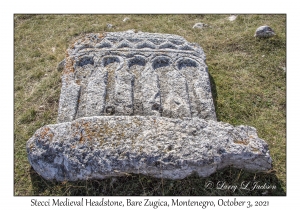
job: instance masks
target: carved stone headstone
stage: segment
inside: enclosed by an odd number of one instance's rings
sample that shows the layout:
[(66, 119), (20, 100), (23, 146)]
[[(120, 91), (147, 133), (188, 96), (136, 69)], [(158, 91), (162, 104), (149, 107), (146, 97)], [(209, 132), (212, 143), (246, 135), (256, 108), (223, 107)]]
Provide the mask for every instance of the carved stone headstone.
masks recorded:
[(90, 34), (78, 40), (69, 51), (66, 60), (66, 67), (62, 79), (63, 86), (60, 101), (58, 122), (68, 122), (81, 117), (98, 116), (131, 116), (135, 115), (179, 118), (186, 117), (198, 117), (204, 119), (216, 120), (215, 112), (210, 87), (209, 77), (203, 51), (199, 46), (191, 44), (179, 36), (144, 33), (108, 33), (104, 36), (97, 34)]
[(259, 171), (271, 169), (271, 160), (267, 144), (258, 137), (254, 128), (247, 126), (234, 127), (228, 124), (216, 121), (216, 116), (212, 97), (208, 72), (203, 51), (198, 45), (190, 43), (178, 35), (143, 33), (136, 33), (127, 31), (102, 34), (89, 34), (78, 39), (67, 51), (62, 79), (62, 86), (59, 104), (58, 124), (45, 126), (39, 129), (27, 143), (28, 159), (35, 170), (46, 179), (67, 180), (102, 178), (122, 175), (126, 173), (140, 173), (153, 176), (174, 179), (181, 179), (196, 171), (201, 176), (207, 176), (219, 169), (229, 165), (250, 170)]

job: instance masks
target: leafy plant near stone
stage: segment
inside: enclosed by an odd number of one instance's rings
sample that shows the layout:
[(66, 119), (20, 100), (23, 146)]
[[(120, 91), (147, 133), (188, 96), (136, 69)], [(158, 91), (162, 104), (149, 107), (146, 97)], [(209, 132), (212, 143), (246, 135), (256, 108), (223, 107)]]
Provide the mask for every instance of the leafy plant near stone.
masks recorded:
[[(229, 15), (15, 15), (15, 36), (14, 91), (15, 95), (14, 108), (15, 115), (14, 124), (14, 166), (15, 195), (285, 195), (286, 186), (286, 74), (284, 70), (286, 66), (286, 15), (238, 15), (235, 21), (228, 21)], [(57, 65), (64, 58), (67, 47), (76, 36), (92, 32), (101, 33), (107, 31), (124, 31), (131, 29), (147, 32), (177, 34), (192, 42), (198, 43), (203, 49), (207, 57), (207, 63), (210, 76), (218, 121), (227, 122), (234, 125), (246, 124), (257, 128), (259, 137), (266, 140), (269, 145), (274, 170), (267, 173), (251, 173), (230, 167), (216, 173), (205, 179), (195, 176), (191, 176), (182, 180), (166, 180), (151, 178), (143, 175), (129, 174), (123, 177), (99, 180), (72, 182), (54, 182), (43, 180), (29, 165), (26, 152), (26, 142), (38, 128), (44, 125), (56, 123), (58, 103), (61, 86), (61, 72), (56, 70)], [(239, 189), (235, 191), (205, 188), (210, 181), (214, 183), (222, 182), (231, 185), (239, 185), (243, 182), (247, 182), (274, 185), (277, 189), (248, 191)], [(269, 25), (277, 35), (268, 39), (259, 39), (253, 37), (256, 28), (263, 25)], [(209, 25), (203, 29), (193, 28), (194, 24), (199, 22)], [(123, 21), (125, 17), (130, 17), (127, 21)], [(107, 28), (110, 23), (113, 27)]]

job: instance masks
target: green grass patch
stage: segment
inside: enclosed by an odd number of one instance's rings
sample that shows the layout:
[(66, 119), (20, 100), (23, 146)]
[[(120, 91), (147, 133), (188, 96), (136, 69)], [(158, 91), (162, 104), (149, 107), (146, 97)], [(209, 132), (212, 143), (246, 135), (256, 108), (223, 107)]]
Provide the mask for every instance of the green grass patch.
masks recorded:
[[(230, 15), (205, 15), (201, 14), (179, 15), (23, 15), (14, 15), (14, 185), (14, 195), (169, 195), (286, 195), (286, 72), (282, 69), (286, 69), (286, 15), (238, 15), (237, 19), (231, 22), (227, 19)], [(142, 175), (131, 174), (122, 177), (99, 180), (60, 183), (45, 180), (32, 169), (27, 159), (26, 146), (27, 141), (39, 127), (56, 122), (61, 83), (61, 73), (56, 70), (57, 64), (64, 58), (66, 50), (74, 37), (92, 32), (99, 33), (111, 31), (124, 31), (130, 29), (147, 32), (177, 34), (191, 42), (198, 43), (203, 49), (206, 55), (218, 120), (235, 125), (245, 124), (255, 127), (260, 138), (264, 139), (269, 145), (271, 156), (273, 160), (273, 170), (268, 173), (252, 173), (231, 167), (221, 170), (207, 178), (203, 178), (193, 175), (182, 180), (175, 180), (157, 179)], [(276, 190), (257, 190), (252, 191), (238, 190), (232, 191), (205, 188), (206, 184), (210, 182), (216, 184), (218, 181), (233, 185), (240, 185), (243, 181), (264, 183), (276, 186)], [(255, 29), (262, 25), (270, 25), (277, 35), (269, 39), (258, 39), (254, 37)], [(193, 29), (193, 24), (200, 22), (210, 25), (204, 29)], [(114, 26), (110, 29), (106, 28), (108, 23)], [(123, 22), (124, 17), (129, 17), (129, 21)]]

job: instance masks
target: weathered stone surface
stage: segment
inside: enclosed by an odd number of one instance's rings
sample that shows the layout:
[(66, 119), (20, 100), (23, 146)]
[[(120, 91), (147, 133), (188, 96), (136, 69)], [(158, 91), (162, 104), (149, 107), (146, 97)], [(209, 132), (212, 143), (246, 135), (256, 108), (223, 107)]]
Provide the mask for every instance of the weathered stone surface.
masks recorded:
[(68, 51), (65, 68), (62, 79), (63, 83), (59, 106), (58, 122), (67, 122), (81, 117), (113, 115), (121, 116), (126, 115), (153, 115), (167, 117), (197, 117), (216, 120), (216, 116), (211, 91), (209, 76), (205, 62), (205, 56), (202, 49), (198, 45), (189, 43), (181, 37), (174, 35), (143, 33), (120, 32), (118, 33), (90, 34), (78, 40)]
[(173, 179), (181, 179), (195, 172), (204, 177), (208, 176), (217, 170), (229, 165), (255, 171), (267, 170), (271, 168), (271, 161), (267, 144), (258, 137), (254, 128), (247, 126), (234, 127), (225, 123), (194, 118), (177, 119), (154, 116), (100, 116), (82, 118), (69, 122), (45, 126), (39, 129), (27, 143), (27, 150), (30, 162), (34, 169), (46, 179), (69, 180), (101, 179), (112, 176), (119, 176), (129, 173), (139, 173), (152, 176)]
[(140, 173), (153, 176), (174, 179), (181, 179), (195, 172), (204, 178), (219, 169), (229, 165), (255, 171), (264, 171), (271, 168), (271, 160), (267, 144), (258, 137), (254, 128), (247, 126), (234, 127), (228, 124), (216, 121), (216, 117), (204, 52), (199, 45), (190, 43), (178, 35), (145, 33), (141, 32), (136, 33), (132, 31), (100, 34), (88, 34), (76, 40), (67, 51), (66, 57), (63, 63), (62, 85), (59, 103), (58, 124), (48, 125), (41, 128), (27, 141), (27, 149), (29, 162), (38, 173), (47, 179), (66, 180), (79, 180), (120, 176), (127, 173)]
[(260, 26), (256, 31), (254, 37), (262, 38), (266, 38), (271, 37), (275, 35), (276, 35), (272, 28), (271, 28), (268, 26)]

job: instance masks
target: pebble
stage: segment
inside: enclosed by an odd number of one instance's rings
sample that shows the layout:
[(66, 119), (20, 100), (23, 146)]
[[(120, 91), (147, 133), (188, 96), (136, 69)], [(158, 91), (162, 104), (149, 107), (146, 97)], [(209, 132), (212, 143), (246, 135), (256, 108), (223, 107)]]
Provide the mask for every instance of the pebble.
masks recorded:
[(237, 17), (237, 15), (230, 15), (232, 16), (228, 17), (229, 22), (230, 21), (234, 21)]
[(107, 28), (112, 28), (114, 26), (112, 24), (108, 23), (107, 26)]
[(263, 38), (268, 38), (273, 36), (276, 35), (272, 28), (266, 25), (265, 26), (261, 26), (257, 28), (255, 33), (254, 36), (254, 37)]
[(123, 20), (123, 22), (125, 22), (129, 20), (131, 18), (125, 17)]
[(204, 27), (208, 27), (208, 25), (203, 23), (199, 23), (201, 22), (194, 24), (193, 28), (203, 29)]

